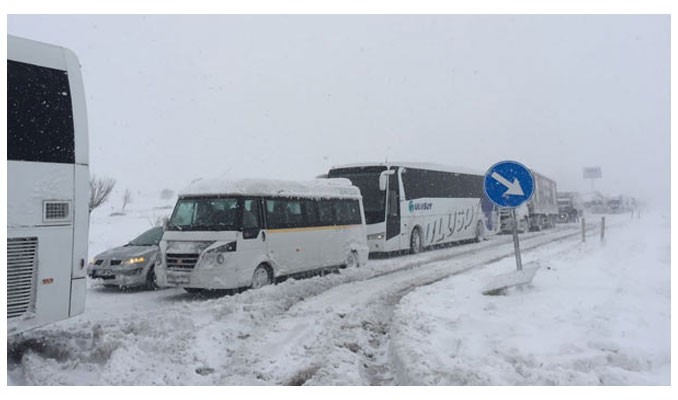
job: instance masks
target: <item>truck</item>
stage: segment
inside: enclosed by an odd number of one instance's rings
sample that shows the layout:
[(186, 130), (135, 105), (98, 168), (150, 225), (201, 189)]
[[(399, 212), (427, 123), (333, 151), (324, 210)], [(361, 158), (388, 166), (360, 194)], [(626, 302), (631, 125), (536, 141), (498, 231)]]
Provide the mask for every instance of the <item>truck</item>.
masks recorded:
[[(518, 222), (518, 231), (523, 233), (526, 229), (537, 231), (554, 226), (559, 216), (559, 210), (557, 200), (557, 187), (556, 182), (549, 178), (533, 171), (532, 172), (534, 179), (534, 192), (530, 200), (526, 203), (526, 207), (520, 207), (516, 209), (516, 215)], [(513, 227), (511, 213), (510, 209), (502, 209), (500, 212), (500, 231), (503, 233), (510, 233)]]
[(558, 192), (557, 197), (559, 212), (558, 222), (563, 223), (578, 222), (580, 217), (583, 215), (583, 208), (584, 208), (582, 199), (579, 193), (575, 192)]

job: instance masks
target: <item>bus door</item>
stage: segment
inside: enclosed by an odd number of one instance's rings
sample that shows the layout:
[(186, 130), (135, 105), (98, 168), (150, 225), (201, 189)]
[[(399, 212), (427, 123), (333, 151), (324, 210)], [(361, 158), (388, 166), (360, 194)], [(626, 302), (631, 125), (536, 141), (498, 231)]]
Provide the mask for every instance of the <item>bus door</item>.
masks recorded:
[(400, 249), (401, 218), (400, 211), (400, 199), (398, 179), (398, 174), (389, 174), (388, 185), (386, 191), (386, 240), (391, 241), (392, 245), (388, 245), (388, 249), (393, 247)]
[(263, 228), (264, 227), (261, 206), (261, 199), (249, 198), (244, 198), (242, 205), (242, 229), (236, 244), (237, 248), (235, 254), (236, 260), (235, 264), (240, 273), (239, 276), (246, 276), (254, 270), (265, 257), (267, 249), (266, 246), (266, 234)]
[(300, 271), (308, 268), (311, 258), (307, 256), (309, 248), (309, 239), (314, 233), (303, 228), (304, 222), (301, 199), (292, 199), (280, 198), (278, 199), (265, 199), (265, 207), (267, 224), (266, 237), (266, 244), (269, 258), (275, 263), (280, 275), (285, 275)]

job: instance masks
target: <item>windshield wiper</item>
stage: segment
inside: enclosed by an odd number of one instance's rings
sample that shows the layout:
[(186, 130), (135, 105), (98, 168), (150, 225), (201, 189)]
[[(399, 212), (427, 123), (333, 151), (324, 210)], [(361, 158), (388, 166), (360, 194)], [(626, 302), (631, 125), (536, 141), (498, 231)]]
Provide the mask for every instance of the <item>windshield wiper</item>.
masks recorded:
[(182, 231), (183, 229), (182, 227), (176, 224), (169, 222), (168, 221), (167, 227), (171, 229), (172, 227), (176, 228), (176, 230)]

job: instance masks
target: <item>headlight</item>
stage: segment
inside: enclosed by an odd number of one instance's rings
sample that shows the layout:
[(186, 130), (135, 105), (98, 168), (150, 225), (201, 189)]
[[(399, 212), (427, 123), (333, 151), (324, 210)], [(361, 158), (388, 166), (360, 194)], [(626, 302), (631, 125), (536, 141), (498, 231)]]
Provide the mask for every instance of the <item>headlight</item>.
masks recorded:
[(132, 257), (134, 258), (130, 258), (124, 261), (124, 264), (128, 265), (135, 264), (140, 264), (145, 262), (146, 261), (144, 257)]
[(372, 234), (367, 236), (367, 239), (370, 240), (380, 240), (384, 239), (385, 235), (385, 234), (383, 231), (382, 233)]
[(235, 252), (237, 247), (237, 242), (233, 241), (219, 246), (214, 248), (207, 251), (206, 254), (212, 254), (228, 252)]

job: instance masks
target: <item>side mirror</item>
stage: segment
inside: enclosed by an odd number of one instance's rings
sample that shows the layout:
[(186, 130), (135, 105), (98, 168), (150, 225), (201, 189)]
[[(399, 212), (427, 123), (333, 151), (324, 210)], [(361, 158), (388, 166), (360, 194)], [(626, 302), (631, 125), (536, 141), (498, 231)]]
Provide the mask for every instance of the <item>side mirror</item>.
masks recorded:
[(395, 170), (386, 170), (381, 173), (379, 177), (379, 190), (381, 191), (385, 191), (387, 186), (388, 178), (391, 175), (395, 174)]

